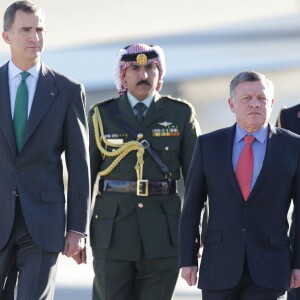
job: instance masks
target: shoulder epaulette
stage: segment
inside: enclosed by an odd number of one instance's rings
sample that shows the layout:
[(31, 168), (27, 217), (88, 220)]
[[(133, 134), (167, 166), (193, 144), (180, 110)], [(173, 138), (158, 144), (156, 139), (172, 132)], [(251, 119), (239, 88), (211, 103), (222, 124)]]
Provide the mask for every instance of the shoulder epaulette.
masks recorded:
[(95, 106), (107, 104), (116, 99), (118, 98), (109, 98), (111, 99), (101, 100), (100, 101), (95, 103), (95, 104), (92, 105), (90, 109), (93, 109)]
[(192, 107), (192, 104), (186, 100), (181, 98), (177, 98), (169, 95), (164, 95), (160, 97), (165, 98), (170, 100), (175, 101), (177, 101), (178, 102), (189, 106)]
[(281, 108), (278, 116), (277, 123), (277, 127), (281, 128), (282, 127), (281, 120), (281, 115), (282, 111), (286, 109), (288, 107), (285, 106)]

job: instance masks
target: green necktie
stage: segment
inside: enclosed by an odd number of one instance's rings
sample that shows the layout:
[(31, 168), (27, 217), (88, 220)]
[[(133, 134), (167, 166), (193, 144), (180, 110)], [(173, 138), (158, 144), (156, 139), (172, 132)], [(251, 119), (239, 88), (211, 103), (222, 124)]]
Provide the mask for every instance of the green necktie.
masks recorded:
[(26, 82), (27, 77), (31, 74), (25, 71), (19, 74), (21, 74), (21, 81), (18, 87), (16, 95), (15, 107), (14, 112), (14, 116), (13, 120), (16, 140), (18, 152), (20, 152), (22, 148), (23, 144), (24, 135), (27, 121), (28, 111), (28, 88)]

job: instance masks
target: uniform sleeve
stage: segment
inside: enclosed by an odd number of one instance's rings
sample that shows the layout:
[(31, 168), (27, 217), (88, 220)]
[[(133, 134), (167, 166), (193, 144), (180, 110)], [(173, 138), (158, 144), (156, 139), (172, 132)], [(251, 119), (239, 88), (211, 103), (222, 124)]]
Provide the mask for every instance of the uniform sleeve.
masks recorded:
[(195, 112), (193, 107), (190, 108), (186, 121), (185, 126), (182, 133), (181, 149), (180, 153), (182, 165), (182, 174), (184, 181), (185, 182), (187, 181), (186, 180), (192, 156), (196, 142), (197, 136), (199, 136), (201, 133), (200, 127), (198, 121), (197, 121)]
[(102, 161), (101, 156), (101, 154), (97, 146), (96, 141), (95, 130), (93, 121), (94, 109), (95, 108), (91, 108), (88, 115), (89, 135), (89, 144), (90, 164), (91, 184), (91, 190), (93, 193), (95, 182), (96, 184), (97, 175), (100, 170), (100, 166)]
[(282, 108), (279, 113), (275, 126), (278, 127), (282, 128), (286, 128), (287, 124), (286, 125), (285, 114), (285, 108)]

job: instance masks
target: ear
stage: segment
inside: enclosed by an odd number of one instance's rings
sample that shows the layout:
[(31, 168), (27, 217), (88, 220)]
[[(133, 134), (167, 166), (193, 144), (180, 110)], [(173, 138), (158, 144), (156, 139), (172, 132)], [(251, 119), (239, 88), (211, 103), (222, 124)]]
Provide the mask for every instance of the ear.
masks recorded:
[(2, 34), (3, 40), (8, 44), (10, 44), (10, 40), (9, 33), (7, 31), (3, 31)]
[(235, 112), (234, 107), (234, 100), (231, 98), (228, 99), (228, 104), (230, 108), (231, 112), (235, 113), (233, 112)]

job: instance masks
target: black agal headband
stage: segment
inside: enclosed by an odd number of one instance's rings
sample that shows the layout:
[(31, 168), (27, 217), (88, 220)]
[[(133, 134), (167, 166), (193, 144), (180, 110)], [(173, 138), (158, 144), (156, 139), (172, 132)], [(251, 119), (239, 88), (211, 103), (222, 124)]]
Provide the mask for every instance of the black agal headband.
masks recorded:
[(137, 63), (142, 65), (146, 64), (149, 59), (157, 58), (158, 56), (157, 52), (153, 51), (148, 51), (150, 52), (144, 52), (129, 54), (124, 54), (121, 59), (121, 61), (130, 62), (137, 62)]

